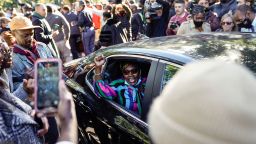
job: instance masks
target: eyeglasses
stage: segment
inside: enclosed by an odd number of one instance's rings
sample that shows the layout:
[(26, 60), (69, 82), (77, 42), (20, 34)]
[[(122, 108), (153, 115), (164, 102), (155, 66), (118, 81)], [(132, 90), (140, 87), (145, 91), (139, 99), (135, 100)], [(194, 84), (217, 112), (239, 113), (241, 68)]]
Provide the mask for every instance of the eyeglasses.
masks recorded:
[(221, 25), (231, 25), (233, 23), (231, 22), (221, 22)]
[(123, 70), (123, 74), (125, 75), (129, 75), (131, 72), (131, 74), (135, 74), (138, 73), (138, 69), (136, 68), (129, 70)]

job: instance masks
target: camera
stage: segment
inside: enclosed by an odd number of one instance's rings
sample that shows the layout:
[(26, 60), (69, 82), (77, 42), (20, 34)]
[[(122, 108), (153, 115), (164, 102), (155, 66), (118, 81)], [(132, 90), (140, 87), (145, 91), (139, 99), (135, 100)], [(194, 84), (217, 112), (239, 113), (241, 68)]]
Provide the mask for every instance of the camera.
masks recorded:
[(145, 13), (145, 18), (147, 19), (154, 20), (157, 16), (158, 15), (154, 12), (151, 12), (149, 11)]
[(151, 4), (150, 4), (148, 8), (146, 13), (145, 14), (145, 18), (147, 19), (154, 20), (158, 19), (158, 17), (156, 11), (157, 10), (161, 10), (162, 9), (162, 5), (156, 2), (155, 2)]
[(180, 23), (177, 21), (178, 22), (173, 22), (171, 23), (169, 28), (172, 29), (176, 29), (179, 25), (180, 27)]

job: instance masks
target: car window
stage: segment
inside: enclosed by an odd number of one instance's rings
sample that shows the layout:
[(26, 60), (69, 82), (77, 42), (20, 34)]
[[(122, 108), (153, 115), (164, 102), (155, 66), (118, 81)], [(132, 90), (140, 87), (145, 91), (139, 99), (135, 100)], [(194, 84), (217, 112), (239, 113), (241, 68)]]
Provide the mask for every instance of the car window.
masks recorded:
[(161, 90), (163, 90), (163, 89), (168, 82), (170, 79), (171, 81), (171, 79), (179, 69), (179, 67), (177, 67), (171, 64), (166, 64), (164, 70), (161, 83)]
[[(107, 60), (103, 68), (103, 70), (101, 76), (104, 83), (95, 83), (94, 87), (91, 85), (93, 85), (94, 70), (91, 70), (87, 75), (86, 81), (90, 83), (91, 90), (92, 89), (96, 95), (105, 99), (112, 103), (118, 104), (120, 107), (133, 115), (140, 118), (140, 116), (143, 110), (142, 105), (143, 101), (147, 98), (145, 97), (151, 98), (147, 95), (145, 95), (145, 90), (146, 88), (149, 71), (151, 67), (152, 59), (150, 58), (140, 58), (136, 57), (111, 57), (107, 58)], [(139, 80), (141, 84), (140, 86), (139, 81), (136, 86), (132, 88), (128, 85), (128, 81), (132, 82), (133, 81), (133, 77), (128, 76), (128, 80), (122, 81), (125, 79), (123, 73), (124, 75), (124, 72), (121, 67), (124, 64), (128, 62), (137, 63), (140, 70), (140, 80)], [(109, 95), (113, 94), (113, 90), (116, 91), (115, 94), (118, 95), (117, 97), (113, 98)], [(132, 93), (129, 91), (136, 89), (137, 89), (138, 94), (134, 95), (134, 90)], [(133, 105), (138, 110), (134, 112), (132, 107)], [(136, 106), (130, 102), (137, 102), (137, 106)], [(133, 72), (129, 71), (129, 75)], [(108, 87), (111, 86), (111, 91)], [(117, 85), (121, 84), (121, 86), (120, 87)], [(106, 87), (105, 86), (106, 83), (108, 86)], [(126, 95), (124, 96), (119, 96), (120, 95)], [(127, 93), (130, 92), (129, 94)], [(140, 106), (140, 111), (139, 109)]]

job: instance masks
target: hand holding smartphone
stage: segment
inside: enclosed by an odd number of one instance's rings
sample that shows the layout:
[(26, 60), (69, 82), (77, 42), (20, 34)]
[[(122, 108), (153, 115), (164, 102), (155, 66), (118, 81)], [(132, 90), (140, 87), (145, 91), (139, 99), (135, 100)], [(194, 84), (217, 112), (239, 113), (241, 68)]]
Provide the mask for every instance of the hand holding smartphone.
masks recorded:
[(53, 113), (57, 112), (57, 108), (59, 103), (60, 98), (59, 97), (59, 82), (61, 79), (62, 71), (61, 69), (62, 65), (60, 59), (40, 59), (36, 61), (35, 66), (35, 84), (36, 82), (35, 91), (35, 110), (37, 111), (41, 111), (44, 113)]

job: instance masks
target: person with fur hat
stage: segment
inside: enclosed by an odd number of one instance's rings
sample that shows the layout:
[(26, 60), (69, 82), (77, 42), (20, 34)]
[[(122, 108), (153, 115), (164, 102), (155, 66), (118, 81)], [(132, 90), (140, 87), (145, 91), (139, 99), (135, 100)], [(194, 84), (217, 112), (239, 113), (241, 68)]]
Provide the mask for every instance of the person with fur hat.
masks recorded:
[(255, 75), (243, 66), (236, 64), (210, 60), (206, 61), (196, 62), (187, 65), (177, 73), (164, 89), (161, 95), (155, 99), (150, 110), (148, 118), (149, 124), (149, 132), (152, 139), (155, 144), (239, 144), (256, 144), (256, 135), (256, 96), (255, 98), (256, 91), (256, 82)]
[(190, 33), (207, 32), (211, 32), (211, 28), (209, 23), (205, 22), (205, 8), (203, 6), (199, 5), (193, 5), (192, 10), (192, 19), (188, 21), (182, 23), (177, 32), (177, 35), (187, 34)]

